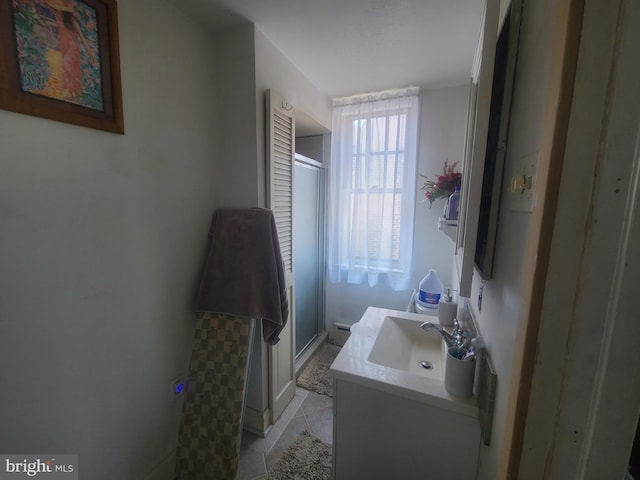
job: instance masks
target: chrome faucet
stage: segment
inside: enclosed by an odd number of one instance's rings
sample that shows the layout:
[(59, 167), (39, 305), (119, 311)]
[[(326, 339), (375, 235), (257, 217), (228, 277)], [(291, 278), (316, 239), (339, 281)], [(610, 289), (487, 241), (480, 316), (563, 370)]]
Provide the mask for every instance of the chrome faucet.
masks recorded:
[(448, 348), (454, 347), (458, 347), (462, 346), (465, 340), (462, 330), (457, 320), (454, 323), (454, 328), (451, 334), (447, 332), (444, 328), (431, 322), (425, 322), (421, 324), (421, 328), (426, 331), (434, 329), (441, 335), (444, 341)]

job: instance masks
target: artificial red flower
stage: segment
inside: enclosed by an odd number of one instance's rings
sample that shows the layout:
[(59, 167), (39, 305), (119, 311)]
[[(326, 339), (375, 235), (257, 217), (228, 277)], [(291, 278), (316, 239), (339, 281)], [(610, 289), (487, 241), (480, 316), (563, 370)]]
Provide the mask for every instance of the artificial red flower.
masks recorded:
[(436, 182), (423, 175), (419, 175), (425, 179), (424, 183), (421, 189), (425, 191), (425, 197), (430, 202), (430, 206), (437, 200), (441, 198), (447, 198), (454, 192), (456, 187), (460, 187), (462, 175), (455, 170), (458, 162), (448, 165), (448, 161), (446, 159), (443, 169), (443, 175), (439, 175)]

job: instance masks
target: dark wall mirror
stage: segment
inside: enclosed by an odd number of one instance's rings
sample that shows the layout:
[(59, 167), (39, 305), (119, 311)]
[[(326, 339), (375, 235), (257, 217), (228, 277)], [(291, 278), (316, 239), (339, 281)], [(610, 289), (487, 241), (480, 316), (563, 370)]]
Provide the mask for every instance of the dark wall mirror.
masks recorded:
[(469, 297), (471, 293), (471, 281), (474, 266), (483, 278), (492, 278), (498, 224), (503, 172), (507, 146), (509, 119), (512, 100), (523, 0), (514, 0), (509, 6), (499, 29), (499, 18), (500, 2), (496, 0), (486, 0), (483, 30), (472, 72), (463, 173), (461, 210), (456, 249), (456, 264), (460, 283), (459, 296)]
[(521, 16), (521, 2), (515, 2), (508, 9), (501, 28), (496, 47), (487, 140), (481, 193), (477, 235), (474, 258), (475, 265), (483, 278), (491, 278), (493, 274), (493, 265), (500, 208), (500, 202), (503, 179), (504, 165), (507, 147), (510, 112), (512, 100)]

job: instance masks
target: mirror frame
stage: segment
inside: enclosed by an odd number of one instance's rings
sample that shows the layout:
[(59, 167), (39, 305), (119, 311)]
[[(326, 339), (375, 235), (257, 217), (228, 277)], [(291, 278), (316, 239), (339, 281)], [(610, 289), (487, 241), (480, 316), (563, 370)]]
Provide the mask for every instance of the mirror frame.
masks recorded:
[(498, 36), (494, 65), (488, 133), (481, 195), (479, 223), (474, 258), (476, 268), (483, 279), (490, 279), (493, 275), (494, 258), (499, 217), (500, 213), (504, 166), (506, 154), (518, 48), (522, 6), (522, 0), (514, 0), (507, 7)]
[(462, 197), (457, 236), (455, 261), (459, 283), (458, 296), (470, 298), (474, 264), (475, 246), (476, 245), (482, 184), (489, 120), (491, 94), (500, 5), (499, 0), (486, 0), (481, 33), (475, 55), (471, 80), (466, 137), (464, 153), (464, 164), (462, 174)]
[[(474, 267), (483, 279), (492, 278), (494, 257), (501, 197), (503, 172), (506, 153), (509, 122), (512, 101), (523, 0), (515, 0), (507, 5), (500, 29), (500, 0), (486, 0), (483, 27), (475, 55), (470, 88), (463, 168), (461, 209), (456, 246), (456, 265), (459, 282), (459, 296), (470, 297)], [(496, 53), (500, 48), (499, 56), (496, 60)]]

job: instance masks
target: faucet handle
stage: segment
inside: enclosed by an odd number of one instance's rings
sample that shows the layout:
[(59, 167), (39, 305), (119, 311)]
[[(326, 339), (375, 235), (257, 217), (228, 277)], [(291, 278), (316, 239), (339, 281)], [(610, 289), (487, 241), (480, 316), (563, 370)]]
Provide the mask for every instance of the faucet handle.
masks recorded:
[(453, 323), (454, 326), (453, 331), (453, 335), (460, 334), (462, 333), (462, 329), (460, 324), (458, 320), (454, 318)]
[(465, 345), (470, 337), (471, 332), (461, 326), (459, 321), (456, 319), (454, 319), (454, 327), (451, 334), (454, 339), (457, 346), (461, 346)]

